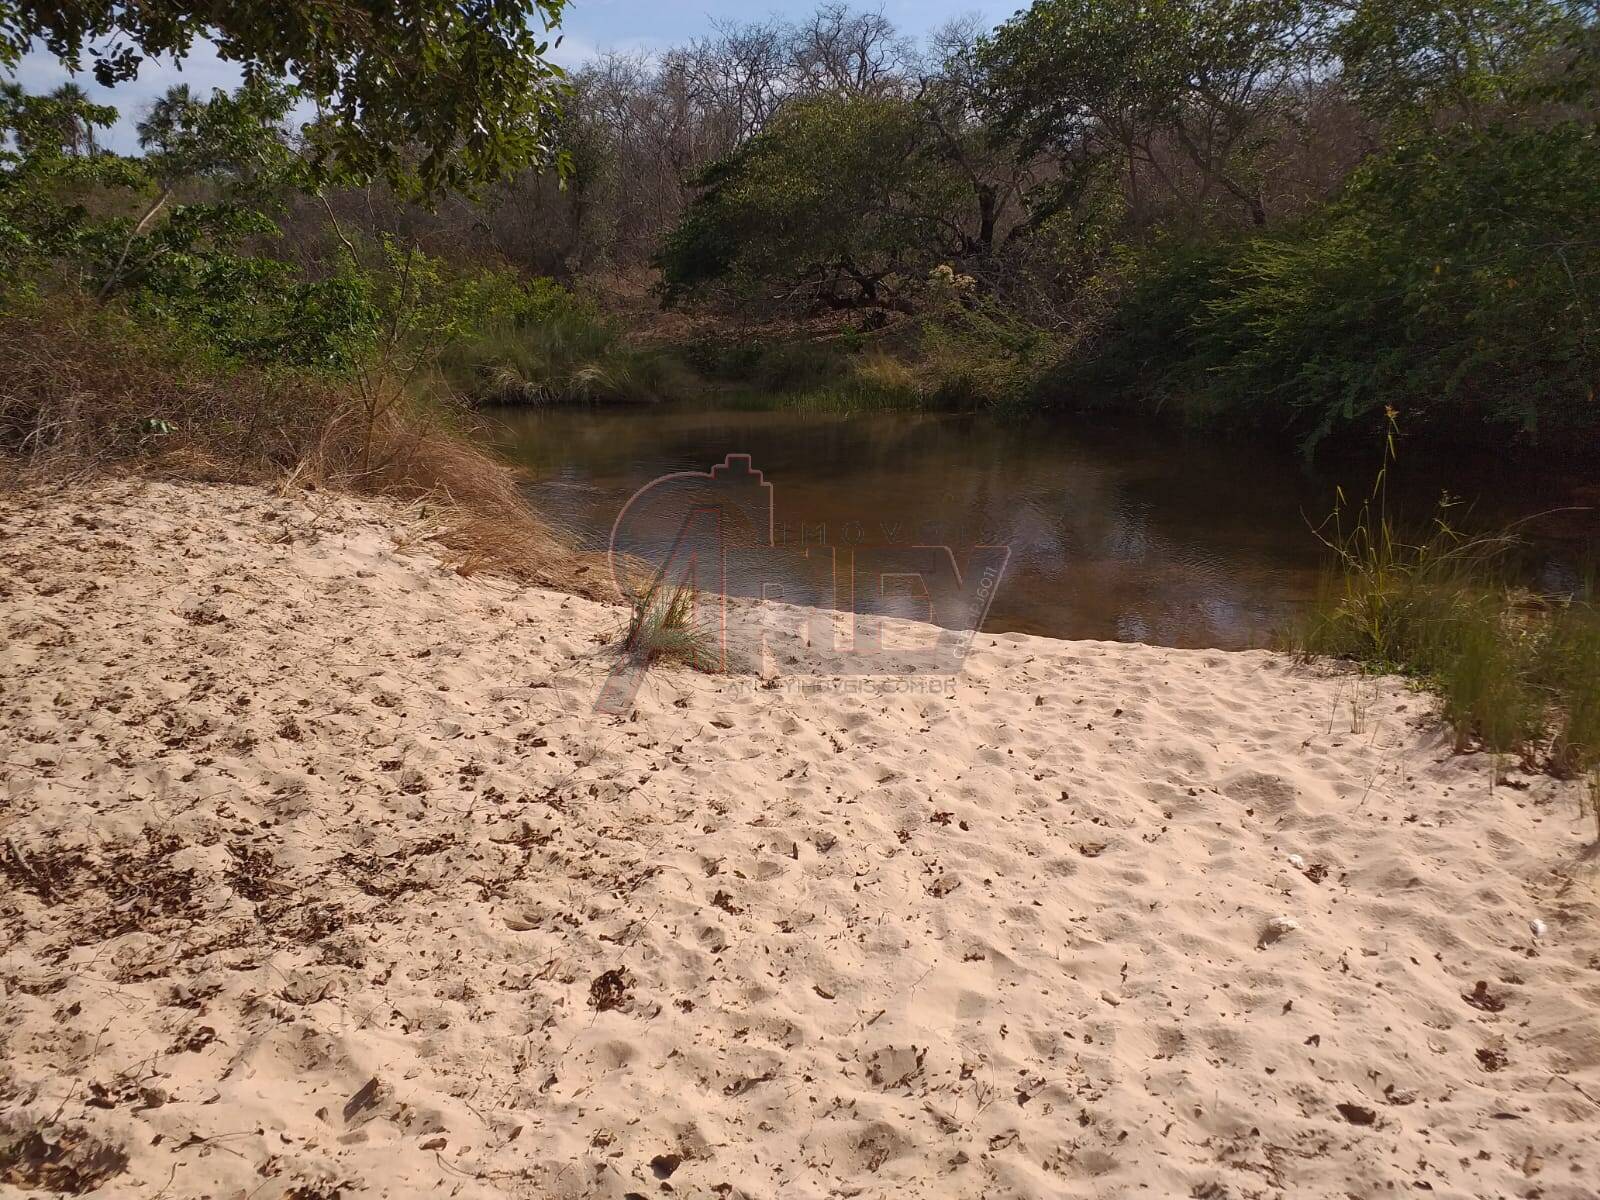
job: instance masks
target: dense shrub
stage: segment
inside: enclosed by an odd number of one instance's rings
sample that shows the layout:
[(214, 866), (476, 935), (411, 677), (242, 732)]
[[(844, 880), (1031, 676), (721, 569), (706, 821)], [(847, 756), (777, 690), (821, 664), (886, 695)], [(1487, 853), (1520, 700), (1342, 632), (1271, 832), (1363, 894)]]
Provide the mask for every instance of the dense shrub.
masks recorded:
[(1280, 234), (1161, 247), (1136, 269), (1113, 329), (1081, 377), (1150, 397), (1177, 397), (1190, 411), (1291, 430), (1308, 446), (1342, 430), (1370, 430), (1386, 404), (1403, 410), (1413, 431), (1460, 436), (1483, 430), (1549, 444), (1600, 423), (1594, 388), (1600, 380), (1600, 235), (1592, 216), (1600, 207), (1600, 137), (1586, 125), (1563, 123), (1547, 128), (1462, 129), (1410, 139), (1360, 167), (1341, 198), (1317, 217)]
[(291, 265), (269, 258), (217, 253), (168, 256), (127, 289), (126, 298), (133, 311), (163, 327), (205, 340), (219, 354), (238, 361), (343, 371), (351, 367), (377, 338), (381, 314), (371, 297), (368, 282), (346, 275), (319, 281), (302, 279)]
[(628, 343), (620, 326), (590, 301), (546, 278), (523, 282), (506, 272), (485, 272), (476, 278), (476, 302), (469, 301), (460, 334), (440, 351), (438, 370), (448, 386), (479, 403), (528, 403), (617, 400), (640, 401), (657, 400), (683, 391), (686, 386), (670, 355), (635, 348)]
[(971, 192), (919, 106), (898, 96), (841, 94), (798, 98), (780, 107), (767, 127), (698, 177), (700, 192), (667, 236), (657, 260), (664, 299), (676, 303), (718, 284), (743, 297), (768, 292), (765, 303), (778, 306), (777, 295), (804, 295), (819, 304), (879, 304), (894, 297), (910, 263), (956, 250), (972, 240), (959, 232)]

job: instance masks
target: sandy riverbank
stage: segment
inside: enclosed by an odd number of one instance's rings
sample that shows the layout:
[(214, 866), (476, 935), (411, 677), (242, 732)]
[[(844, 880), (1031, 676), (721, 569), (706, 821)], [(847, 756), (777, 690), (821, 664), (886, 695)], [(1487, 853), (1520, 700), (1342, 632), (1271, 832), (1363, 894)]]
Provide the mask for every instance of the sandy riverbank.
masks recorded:
[(1594, 1197), (1600, 1165), (1600, 907), (1574, 788), (1518, 773), (1494, 788), (1482, 756), (1453, 756), (1427, 723), (1427, 701), (1393, 683), (1365, 691), (1277, 656), (982, 636), (950, 694), (761, 687), (674, 670), (651, 675), (630, 718), (591, 713), (622, 609), (457, 575), (432, 558), (395, 509), (326, 497), (280, 499), (251, 488), (143, 485), (0, 502), (0, 1195), (39, 1182), (146, 1197), (657, 1196), (1499, 1196)]

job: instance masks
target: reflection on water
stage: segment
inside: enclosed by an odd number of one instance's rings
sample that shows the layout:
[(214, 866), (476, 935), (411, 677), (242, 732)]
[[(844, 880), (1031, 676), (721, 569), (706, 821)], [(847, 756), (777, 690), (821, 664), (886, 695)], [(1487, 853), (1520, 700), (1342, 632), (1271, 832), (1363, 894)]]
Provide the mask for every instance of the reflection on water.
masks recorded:
[[(1308, 525), (1329, 509), (1336, 480), (1358, 494), (1370, 480), (1370, 463), (1316, 478), (1279, 452), (1219, 441), (1087, 428), (1062, 422), (1002, 423), (967, 415), (899, 413), (850, 416), (658, 406), (645, 408), (506, 410), (495, 415), (497, 441), (530, 470), (535, 504), (592, 548), (604, 548), (614, 521), (631, 494), (668, 471), (706, 471), (732, 453), (748, 453), (773, 488), (774, 540), (783, 545), (949, 544), (960, 563), (974, 544), (1008, 544), (1011, 558), (983, 628), (1073, 638), (1132, 640), (1175, 646), (1235, 648), (1265, 645), (1315, 592), (1324, 557)], [(1472, 470), (1479, 518), (1501, 520), (1571, 502), (1571, 492), (1550, 484), (1547, 496), (1496, 484), (1491, 472)], [(1577, 554), (1569, 538), (1536, 562), (1546, 586), (1569, 585)], [(1415, 512), (1438, 495), (1439, 482), (1412, 473)], [(815, 598), (796, 580), (784, 598), (802, 601)]]

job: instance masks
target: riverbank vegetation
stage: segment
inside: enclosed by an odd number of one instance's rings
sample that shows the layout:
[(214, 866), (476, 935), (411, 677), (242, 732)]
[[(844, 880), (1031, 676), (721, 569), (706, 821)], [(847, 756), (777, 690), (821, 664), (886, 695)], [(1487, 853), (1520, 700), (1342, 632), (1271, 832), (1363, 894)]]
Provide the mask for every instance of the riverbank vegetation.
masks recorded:
[[(74, 290), (197, 342), (219, 360), (350, 376), (397, 347), (416, 359), (407, 388), (486, 403), (658, 398), (713, 387), (799, 406), (1060, 407), (1245, 429), (1315, 450), (1372, 436), (1387, 404), (1401, 409), (1414, 442), (1483, 443), (1582, 454), (1599, 441), (1600, 147), (1595, 121), (1600, 42), (1594, 5), (1563, 0), (1367, 0), (1338, 6), (1318, 0), (1040, 0), (994, 29), (957, 21), (914, 43), (882, 16), (827, 3), (806, 19), (728, 24), (654, 55), (601, 54), (568, 77), (547, 64), (525, 21), (492, 52), (514, 59), (527, 92), (513, 99), (480, 60), (441, 36), (440, 48), (483, 76), (478, 112), (452, 111), (430, 83), (396, 81), (367, 68), (384, 31), (344, 29), (342, 50), (363, 67), (344, 78), (272, 44), (249, 22), (212, 33), (263, 69), (234, 96), (175, 89), (140, 117), (138, 154), (110, 154), (101, 145), (115, 114), (72, 85), (43, 97), (7, 85), (0, 185), (0, 274), (9, 305)], [(52, 31), (48, 11), (26, 6), (6, 27), (10, 57)], [(144, 30), (151, 51), (200, 33), (195, 15)], [(95, 31), (74, 29), (59, 47), (77, 62)], [(138, 64), (97, 61), (109, 83)]]
[[(580, 259), (636, 262), (650, 250), (664, 302), (710, 313), (857, 314), (860, 330), (911, 366), (922, 402), (1071, 407), (1209, 423), (1281, 436), (1312, 452), (1332, 440), (1360, 444), (1380, 428), (1386, 405), (1402, 409), (1411, 439), (1443, 445), (1467, 441), (1583, 454), (1598, 440), (1600, 241), (1590, 216), (1600, 202), (1596, 13), (1592, 5), (1526, 0), (1489, 4), (1375, 0), (1343, 6), (1285, 0), (1136, 4), (1115, 0), (1042, 0), (993, 31), (958, 22), (914, 46), (880, 18), (826, 8), (809, 22), (731, 27), (653, 62), (605, 59), (582, 77), (576, 120), (588, 121), (590, 161), (612, 163), (629, 179), (664, 178), (687, 144), (706, 148), (690, 186), (654, 216), (625, 206), (572, 227)], [(586, 197), (585, 215), (609, 210), (604, 195)], [(704, 113), (687, 139), (679, 117)]]
[[(516, 472), (474, 439), (464, 393), (441, 382), (468, 361), (461, 348), (504, 327), (598, 324), (567, 291), (498, 263), (432, 255), (405, 232), (347, 222), (338, 209), (371, 189), (426, 205), (534, 163), (561, 163), (549, 136), (563, 85), (520, 10), (504, 10), (486, 24), (450, 5), (420, 6), (377, 26), (350, 10), (325, 20), (303, 7), (274, 6), (269, 20), (246, 4), (219, 18), (170, 4), (129, 11), (107, 6), (72, 17), (30, 5), (0, 13), (0, 68), (14, 67), (35, 38), (106, 85), (131, 78), (143, 54), (179, 52), (202, 36), (258, 70), (239, 90), (202, 96), (178, 85), (140, 116), (137, 155), (108, 152), (102, 140), (118, 114), (74, 83), (37, 96), (8, 81), (0, 91), (0, 469), (10, 478), (51, 485), (106, 471), (344, 489), (414, 502), (415, 524), (464, 572), (485, 570), (598, 595), (609, 594), (596, 565), (569, 551), (527, 507)], [(569, 388), (584, 368), (550, 336), (538, 387)], [(441, 76), (398, 80), (376, 66), (399, 49), (433, 56)], [(577, 352), (616, 354), (615, 335), (588, 340)], [(124, 39), (109, 59), (95, 44), (114, 32)], [(536, 7), (553, 21), (560, 1)]]
[(1342, 495), (1319, 531), (1332, 556), (1325, 586), (1291, 643), (1299, 652), (1343, 659), (1365, 672), (1406, 674), (1441, 698), (1443, 719), (1453, 729), (1458, 752), (1471, 748), (1518, 757), (1526, 766), (1589, 780), (1590, 805), (1600, 834), (1600, 617), (1592, 578), (1559, 596), (1530, 592), (1512, 566), (1519, 541), (1515, 529), (1492, 535), (1469, 535), (1460, 529), (1451, 505), (1443, 502), (1426, 528), (1414, 532), (1398, 527), (1388, 510), (1388, 481), (1396, 465), (1393, 414), (1383, 463), (1369, 494), (1353, 505)]

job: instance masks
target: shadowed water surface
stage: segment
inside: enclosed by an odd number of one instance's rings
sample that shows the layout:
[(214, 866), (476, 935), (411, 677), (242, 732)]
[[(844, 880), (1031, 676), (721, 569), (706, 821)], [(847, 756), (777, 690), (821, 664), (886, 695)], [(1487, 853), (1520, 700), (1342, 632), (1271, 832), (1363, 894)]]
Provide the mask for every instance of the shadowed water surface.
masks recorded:
[[(1211, 439), (1102, 428), (1067, 421), (1001, 422), (980, 416), (927, 413), (844, 415), (666, 406), (501, 410), (491, 415), (491, 433), (503, 450), (528, 468), (535, 505), (593, 549), (603, 549), (620, 510), (634, 492), (667, 472), (707, 470), (730, 454), (748, 454), (773, 488), (774, 536), (779, 543), (835, 546), (936, 543), (951, 545), (959, 563), (974, 544), (1008, 544), (1012, 554), (983, 628), (1060, 637), (1143, 641), (1179, 647), (1241, 648), (1268, 644), (1313, 597), (1327, 556), (1309, 528), (1331, 508), (1336, 483), (1358, 496), (1370, 487), (1375, 461), (1310, 472), (1282, 451)], [(1471, 504), (1474, 520), (1494, 524), (1587, 499), (1580, 484), (1554, 478), (1538, 488), (1500, 476), (1494, 464), (1437, 464), (1428, 471), (1403, 461), (1393, 487), (1403, 511), (1424, 516), (1444, 486)], [(1592, 524), (1568, 517), (1540, 522), (1529, 568), (1542, 588), (1571, 588)], [(816, 602), (798, 580), (784, 598)], [(759, 588), (735, 577), (729, 591), (749, 595)]]

